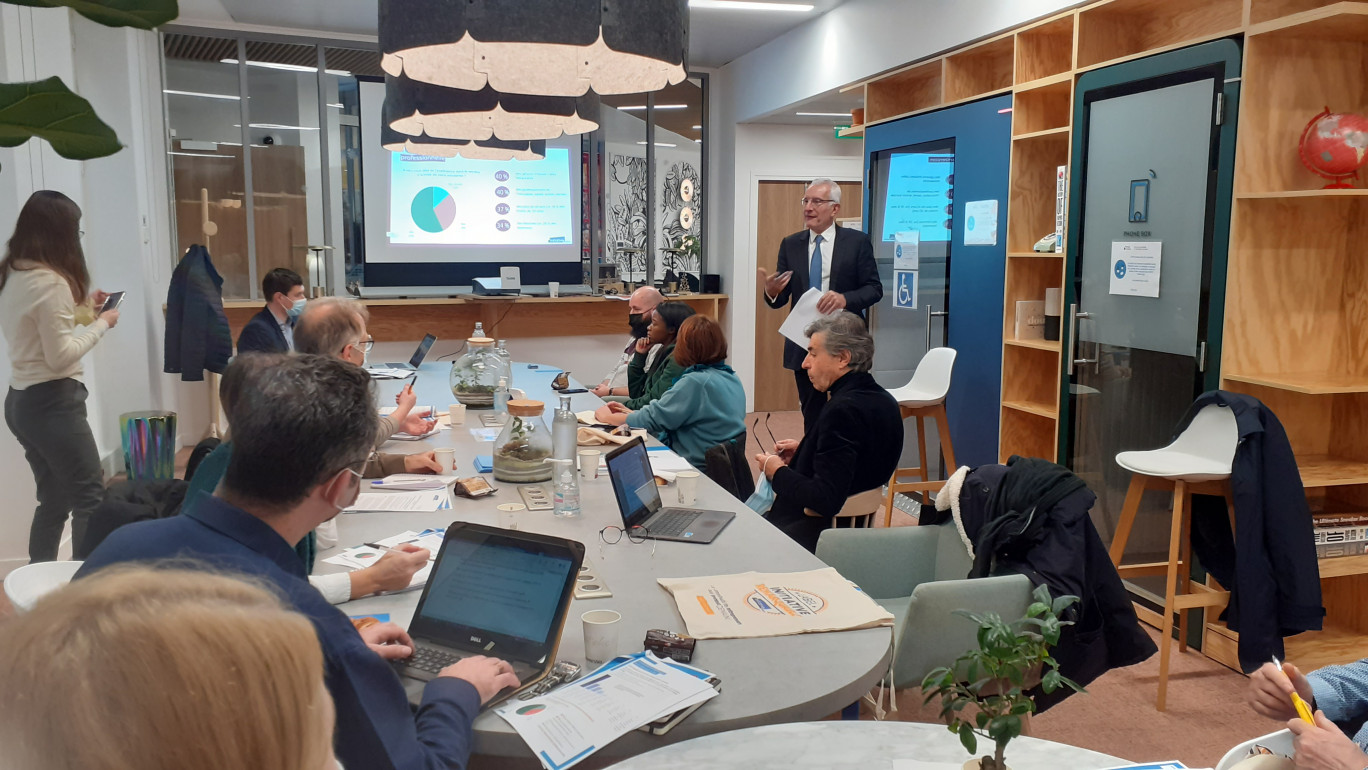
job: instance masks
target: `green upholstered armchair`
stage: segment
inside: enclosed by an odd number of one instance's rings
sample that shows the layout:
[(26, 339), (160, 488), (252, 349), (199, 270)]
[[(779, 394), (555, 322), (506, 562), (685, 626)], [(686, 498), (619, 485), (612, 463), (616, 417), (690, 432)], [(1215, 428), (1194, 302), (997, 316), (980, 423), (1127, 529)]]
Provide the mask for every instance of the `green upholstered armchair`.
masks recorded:
[(995, 612), (1010, 622), (1023, 616), (1031, 601), (1031, 583), (1023, 574), (965, 580), (972, 563), (952, 521), (942, 525), (867, 529), (833, 528), (821, 533), (816, 555), (894, 614), (894, 687), (919, 687), (924, 676), (936, 667), (950, 665), (961, 653), (977, 646), (977, 625), (953, 611)]

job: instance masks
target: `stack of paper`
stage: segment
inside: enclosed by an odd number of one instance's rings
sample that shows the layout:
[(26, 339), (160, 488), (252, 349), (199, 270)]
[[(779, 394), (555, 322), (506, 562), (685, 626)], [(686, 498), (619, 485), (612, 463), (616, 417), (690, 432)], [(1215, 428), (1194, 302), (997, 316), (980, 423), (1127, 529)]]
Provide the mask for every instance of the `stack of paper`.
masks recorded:
[(323, 560), (324, 562), (345, 567), (350, 570), (362, 569), (375, 563), (389, 550), (406, 543), (429, 549), (429, 563), (415, 573), (408, 587), (400, 591), (409, 591), (424, 588), (430, 575), (433, 562), (441, 546), (445, 529), (429, 529), (422, 532), (407, 531), (371, 544), (347, 548), (338, 554)]
[(366, 370), (373, 379), (403, 379), (414, 373), (410, 370), (386, 368), (370, 368)]
[(429, 512), (450, 508), (449, 499), (445, 489), (438, 491), (385, 492), (361, 492), (353, 505), (347, 508), (346, 512), (398, 511)]
[(560, 770), (571, 767), (624, 734), (658, 719), (710, 699), (720, 694), (706, 681), (713, 676), (705, 671), (670, 660), (661, 660), (646, 651), (614, 660), (585, 677), (528, 700), (513, 699), (495, 708), (495, 712), (509, 723), (527, 743), (547, 770)]

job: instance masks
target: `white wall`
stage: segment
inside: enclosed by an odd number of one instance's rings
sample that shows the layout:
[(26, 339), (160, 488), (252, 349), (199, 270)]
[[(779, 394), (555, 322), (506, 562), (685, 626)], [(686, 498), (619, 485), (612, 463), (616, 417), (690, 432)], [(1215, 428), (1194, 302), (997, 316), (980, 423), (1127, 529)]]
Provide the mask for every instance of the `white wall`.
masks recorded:
[[(91, 102), (99, 116), (113, 127), (126, 148), (111, 157), (81, 163), (62, 159), (43, 141), (33, 140), (15, 149), (0, 149), (0, 232), (7, 238), (22, 203), (37, 189), (55, 189), (68, 195), (83, 208), (84, 249), (95, 286), (128, 292), (119, 324), (85, 359), (89, 419), (108, 472), (121, 465), (118, 415), (126, 411), (176, 408), (177, 385), (161, 373), (163, 320), (161, 311), (172, 266), (157, 37), (151, 33), (101, 27), (63, 9), (31, 9), (0, 5), (0, 77), (7, 81), (33, 80), (56, 75)], [(0, 512), (0, 575), (27, 561), (27, 532), (35, 502), (32, 477), (16, 441), (7, 431), (0, 434), (0, 481), (9, 503)], [(0, 378), (9, 379), (8, 356), (0, 356)]]
[(1074, 0), (849, 0), (838, 7), (737, 59), (723, 68), (731, 73), (737, 121), (749, 121), (808, 98), (925, 57), (954, 48), (1077, 4)]

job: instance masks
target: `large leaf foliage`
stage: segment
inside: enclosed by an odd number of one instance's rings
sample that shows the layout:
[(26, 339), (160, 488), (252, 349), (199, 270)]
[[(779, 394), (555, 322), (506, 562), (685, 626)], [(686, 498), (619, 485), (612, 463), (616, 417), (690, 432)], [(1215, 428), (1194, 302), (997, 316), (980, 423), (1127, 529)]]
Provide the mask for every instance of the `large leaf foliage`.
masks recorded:
[(32, 137), (44, 138), (63, 157), (76, 160), (84, 160), (112, 155), (122, 147), (113, 129), (98, 118), (89, 102), (73, 92), (56, 76), (40, 81), (0, 85), (0, 147), (17, 147)]
[(131, 27), (150, 30), (175, 19), (178, 15), (178, 0), (0, 0), (11, 4), (47, 8), (68, 7), (85, 17), (103, 25), (113, 27)]

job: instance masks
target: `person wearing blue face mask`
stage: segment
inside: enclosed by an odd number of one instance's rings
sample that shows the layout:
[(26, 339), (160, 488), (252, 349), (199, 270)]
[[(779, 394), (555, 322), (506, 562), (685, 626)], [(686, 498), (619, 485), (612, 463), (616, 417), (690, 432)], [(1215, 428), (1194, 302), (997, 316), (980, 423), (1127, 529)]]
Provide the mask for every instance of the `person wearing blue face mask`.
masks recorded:
[(299, 274), (287, 268), (275, 268), (267, 273), (262, 282), (262, 291), (267, 300), (266, 306), (245, 325), (237, 340), (237, 353), (256, 352), (290, 352), (294, 350), (293, 331), (295, 320), (302, 312), (306, 304), (304, 282)]

